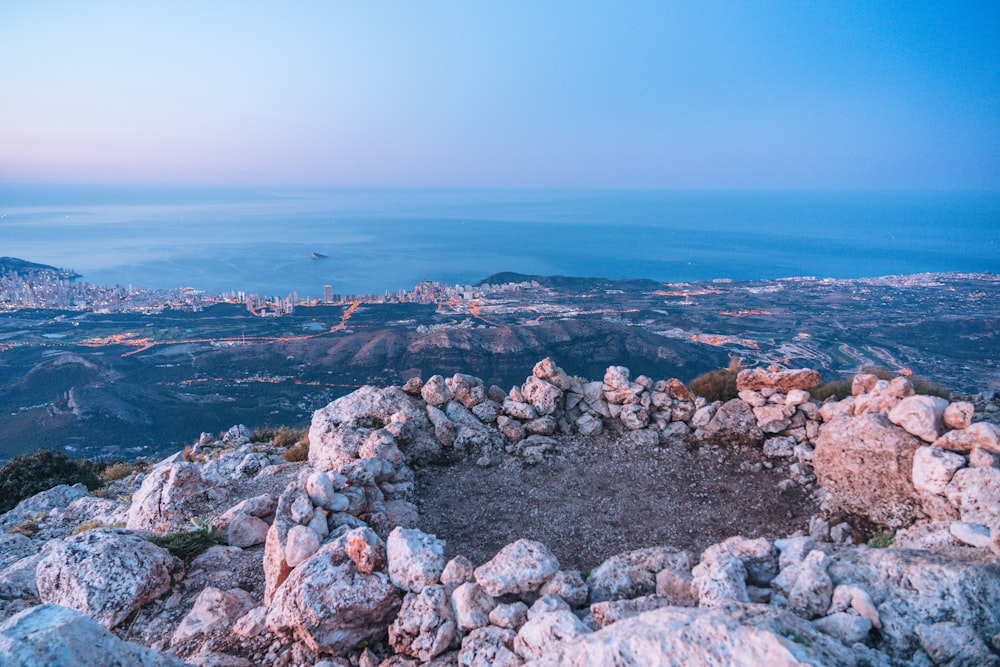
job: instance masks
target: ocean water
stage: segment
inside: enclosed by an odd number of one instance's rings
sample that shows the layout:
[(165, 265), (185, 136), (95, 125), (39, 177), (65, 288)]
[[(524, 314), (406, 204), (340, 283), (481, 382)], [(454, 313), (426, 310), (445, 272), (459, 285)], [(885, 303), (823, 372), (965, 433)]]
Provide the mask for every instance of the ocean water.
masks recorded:
[[(89, 282), (153, 288), (188, 286), (214, 293), (235, 290), (283, 296), (295, 291), (301, 296), (321, 294), (326, 283), (337, 293), (377, 293), (409, 288), (423, 278), (448, 283), (471, 283), (498, 271), (618, 278), (649, 278), (670, 282), (719, 278), (756, 279), (809, 275), (844, 278), (941, 271), (1000, 272), (1000, 193), (853, 193), (439, 190), (313, 190), (307, 191), (177, 190), (125, 188), (35, 187), (4, 185), (0, 187), (0, 254), (76, 270)], [(326, 254), (328, 259), (312, 260), (310, 253)]]

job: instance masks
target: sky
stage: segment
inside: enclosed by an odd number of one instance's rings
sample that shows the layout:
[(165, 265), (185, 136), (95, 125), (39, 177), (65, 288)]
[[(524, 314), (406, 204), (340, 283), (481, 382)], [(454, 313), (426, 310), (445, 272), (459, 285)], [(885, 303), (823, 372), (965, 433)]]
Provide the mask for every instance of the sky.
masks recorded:
[(607, 188), (823, 190), (1000, 190), (1000, 2), (909, 1), (607, 2), (574, 1), (422, 2), (152, 2), (4, 0), (0, 7), (0, 183), (113, 183), (176, 186)]

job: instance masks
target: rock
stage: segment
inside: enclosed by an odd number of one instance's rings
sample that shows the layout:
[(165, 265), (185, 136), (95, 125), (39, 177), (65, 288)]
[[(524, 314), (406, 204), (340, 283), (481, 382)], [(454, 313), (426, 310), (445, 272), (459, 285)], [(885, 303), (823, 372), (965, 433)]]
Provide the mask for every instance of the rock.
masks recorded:
[(784, 405), (770, 404), (765, 406), (752, 409), (757, 424), (763, 432), (773, 434), (782, 432), (791, 427), (789, 419), (794, 413), (794, 408)]
[(811, 394), (807, 391), (800, 389), (793, 389), (788, 391), (785, 400), (785, 406), (798, 406), (806, 404), (811, 401)]
[[(265, 540), (264, 559), (263, 565), (265, 581), (265, 604), (269, 604), (276, 589), (288, 576), (293, 567), (286, 561), (286, 545), (290, 528), (300, 524), (293, 519), (292, 508), (307, 505), (311, 510), (312, 506), (304, 489), (296, 482), (291, 482), (279, 498), (274, 518), (269, 529)], [(296, 513), (301, 513), (301, 507)]]
[(444, 378), (440, 375), (434, 375), (424, 384), (421, 390), (421, 397), (430, 405), (434, 407), (439, 408), (444, 405), (454, 397)]
[(747, 571), (742, 561), (727, 550), (717, 546), (706, 549), (700, 563), (692, 569), (691, 589), (697, 594), (699, 607), (714, 607), (726, 605), (736, 602), (750, 602), (746, 585)]
[(235, 621), (254, 608), (254, 601), (248, 592), (238, 588), (225, 591), (209, 586), (202, 590), (195, 599), (193, 607), (181, 621), (171, 638), (171, 644), (180, 643), (199, 635), (207, 634), (219, 629), (229, 628)]
[(133, 612), (171, 589), (172, 574), (182, 567), (166, 550), (124, 529), (94, 529), (57, 543), (36, 567), (36, 581), (41, 601), (71, 608), (86, 614), (109, 629), (119, 624)]
[(532, 405), (540, 415), (550, 415), (555, 413), (563, 392), (557, 387), (535, 376), (528, 377), (521, 389), (526, 402)]
[(19, 534), (10, 534), (0, 533), (0, 571), (13, 563), (38, 552), (41, 546), (27, 536)]
[(813, 623), (815, 627), (826, 634), (839, 640), (849, 646), (859, 642), (863, 642), (868, 636), (872, 628), (871, 622), (867, 619), (858, 615), (845, 612), (837, 612), (830, 615), (816, 619)]
[(769, 400), (757, 391), (751, 390), (743, 390), (737, 393), (739, 398), (753, 408), (765, 406)]
[(457, 556), (447, 562), (440, 576), (440, 581), (446, 588), (449, 592), (453, 590), (458, 586), (464, 583), (475, 581), (474, 572), (474, 565), (469, 559), (464, 556)]
[(444, 541), (438, 539), (433, 535), (425, 533), (417, 529), (406, 529), (397, 527), (389, 535), (387, 542), (388, 571), (393, 584), (407, 591), (418, 592), (426, 586), (438, 584), (445, 565), (444, 548)]
[(439, 585), (427, 585), (417, 592), (406, 593), (400, 612), (389, 627), (389, 642), (396, 652), (414, 657), (425, 663), (444, 652), (456, 637), (456, 626), (453, 613), (444, 588)]
[(951, 504), (959, 508), (961, 521), (988, 526), (1000, 525), (1000, 469), (989, 467), (977, 467), (958, 470), (945, 490), (945, 494)]
[(764, 436), (750, 407), (740, 399), (732, 399), (718, 408), (714, 416), (704, 428), (706, 438), (718, 445), (728, 447), (756, 447), (762, 444)]
[(492, 624), (502, 628), (517, 630), (527, 621), (528, 607), (522, 602), (519, 601), (514, 603), (496, 605), (489, 614), (489, 620)]
[(897, 528), (907, 525), (922, 516), (920, 497), (912, 481), (913, 455), (923, 443), (897, 426), (892, 425), (884, 415), (868, 414), (860, 417), (839, 417), (823, 426), (813, 454), (813, 466), (818, 482), (829, 494), (829, 502), (847, 512), (866, 517), (876, 524)]
[(429, 419), (434, 429), (435, 436), (442, 445), (448, 448), (453, 447), (455, 442), (457, 429), (454, 423), (447, 416), (443, 411), (433, 405), (427, 404), (426, 411)]
[(872, 628), (881, 629), (882, 625), (877, 609), (870, 595), (863, 589), (858, 586), (849, 584), (839, 584), (834, 588), (830, 607), (827, 611), (828, 615), (853, 609), (858, 615), (868, 620)]
[(278, 502), (276, 498), (270, 494), (261, 494), (261, 495), (249, 498), (238, 503), (219, 516), (218, 522), (220, 525), (227, 526), (232, 517), (238, 514), (243, 514), (263, 519), (274, 514), (276, 510)]
[(818, 385), (820, 381), (819, 372), (809, 369), (782, 370), (777, 367), (773, 366), (766, 370), (762, 368), (744, 369), (737, 374), (737, 391), (771, 389), (785, 394), (794, 389), (808, 390)]
[(267, 626), (272, 632), (304, 642), (314, 651), (344, 654), (362, 641), (372, 639), (382, 634), (400, 609), (401, 601), (388, 576), (381, 572), (361, 573), (346, 551), (346, 535), (325, 544), (307, 561), (294, 570), (278, 588), (269, 606)]
[(589, 589), (578, 570), (558, 571), (539, 591), (540, 595), (557, 595), (573, 608), (579, 608), (586, 605), (589, 595)]
[(998, 455), (981, 448), (975, 447), (969, 454), (969, 463), (970, 467), (998, 467)]
[(634, 400), (634, 394), (631, 388), (630, 373), (628, 368), (621, 366), (611, 366), (607, 368), (603, 381), (602, 390), (604, 398), (611, 404), (621, 405)]
[(878, 381), (878, 377), (872, 374), (860, 373), (855, 375), (852, 381), (852, 395), (855, 396), (871, 393), (874, 389)]
[(488, 399), (487, 399), (475, 405), (471, 408), (472, 413), (482, 422), (486, 424), (490, 424), (496, 421), (500, 411), (500, 404)]
[(949, 403), (943, 414), (943, 421), (945, 426), (951, 429), (964, 429), (971, 425), (975, 411), (975, 407), (972, 403), (963, 401)]
[(935, 441), (933, 446), (955, 451), (964, 452), (979, 448), (995, 453), (1000, 453), (1000, 427), (989, 422), (977, 422), (964, 429), (949, 431)]
[(187, 526), (193, 514), (193, 505), (204, 498), (206, 490), (201, 477), (198, 464), (181, 462), (159, 465), (147, 473), (139, 489), (133, 496), (125, 526), (131, 530), (149, 530), (155, 532), (167, 532)]
[(457, 373), (450, 378), (446, 379), (445, 383), (455, 400), (459, 401), (463, 406), (470, 409), (486, 400), (486, 388), (481, 379), (465, 374)]
[(308, 527), (300, 525), (295, 525), (289, 530), (285, 548), (285, 561), (289, 567), (294, 568), (312, 556), (320, 548), (321, 538), (317, 533)]
[(965, 459), (960, 455), (932, 446), (924, 446), (919, 448), (914, 452), (912, 472), (913, 485), (919, 491), (925, 491), (936, 494), (943, 495), (955, 472), (965, 466)]
[(386, 547), (372, 530), (362, 527), (345, 532), (342, 538), (345, 553), (355, 565), (359, 572), (369, 575), (386, 568), (387, 562)]
[(592, 571), (587, 581), (589, 589), (589, 600), (591, 604), (607, 600), (633, 598), (656, 593), (656, 574), (666, 568), (688, 571), (691, 567), (689, 554), (673, 547), (651, 547), (613, 556)]
[(992, 540), (989, 528), (980, 525), (954, 521), (950, 523), (950, 532), (956, 539), (964, 544), (974, 547), (981, 548), (992, 548)]
[(888, 417), (891, 422), (902, 427), (903, 429), (929, 443), (936, 441), (943, 432), (943, 414), (948, 405), (947, 401), (936, 397), (920, 395), (914, 395), (903, 399), (888, 413)]
[(606, 601), (593, 604), (590, 609), (594, 619), (599, 627), (604, 627), (627, 618), (633, 617), (645, 612), (664, 607), (674, 606), (672, 599), (655, 595), (651, 595), (638, 598), (626, 600)]
[(263, 520), (257, 517), (248, 515), (241, 512), (232, 517), (228, 523), (227, 534), (227, 544), (243, 548), (255, 546), (265, 542), (269, 527)]
[[(331, 480), (326, 472), (314, 472), (307, 477), (305, 485), (305, 490), (312, 504), (322, 508), (333, 509), (331, 506), (333, 504), (336, 493)], [(342, 507), (333, 511), (343, 511)]]
[(524, 425), (526, 433), (537, 435), (552, 435), (556, 432), (558, 425), (554, 417), (547, 415), (528, 422)]
[(551, 594), (541, 595), (531, 606), (528, 610), (527, 616), (529, 620), (541, 615), (561, 610), (572, 611), (567, 603), (557, 595)]
[(880, 646), (893, 655), (899, 664), (908, 664), (913, 652), (921, 648), (915, 634), (918, 626), (946, 619), (990, 637), (1000, 630), (1000, 564), (990, 552), (977, 549), (940, 547), (932, 551), (894, 547), (886, 549), (840, 549), (831, 553), (827, 570), (830, 577), (837, 584), (850, 583), (870, 593), (870, 598), (878, 601), (877, 607), (882, 627)]
[(520, 628), (514, 641), (514, 651), (524, 659), (535, 659), (541, 657), (545, 652), (553, 650), (556, 645), (590, 633), (588, 628), (568, 610), (560, 610), (539, 615), (530, 619)]
[(669, 607), (654, 610), (617, 622), (594, 633), (551, 647), (541, 655), (533, 667), (612, 665), (619, 667), (646, 667), (652, 665), (727, 665), (735, 667), (799, 667), (803, 665), (850, 665), (867, 664), (884, 667), (889, 664), (883, 655), (862, 646), (850, 648), (817, 630), (809, 623), (788, 612), (770, 606), (734, 604), (730, 607), (713, 609)]
[(826, 570), (827, 562), (826, 554), (818, 550), (813, 550), (808, 554), (799, 567), (797, 576), (788, 593), (788, 606), (790, 610), (805, 618), (810, 619), (824, 615), (831, 605), (832, 600), (833, 584)]
[(502, 548), (494, 558), (474, 570), (476, 582), (491, 596), (516, 595), (534, 592), (551, 579), (559, 570), (558, 560), (547, 547), (539, 542), (521, 539)]
[(236, 635), (241, 637), (250, 638), (258, 636), (266, 630), (266, 624), (267, 608), (263, 606), (258, 606), (247, 612), (233, 623), (232, 632)]
[(674, 606), (695, 606), (698, 602), (698, 595), (693, 586), (693, 578), (689, 572), (678, 568), (666, 567), (657, 573), (655, 594), (659, 597), (669, 599)]
[(431, 431), (424, 404), (405, 393), (398, 387), (378, 388), (366, 385), (314, 412), (309, 433), (309, 462), (315, 471), (337, 471), (359, 457), (359, 452), (372, 432), (383, 428), (394, 437), (398, 446), (409, 460), (421, 461), (436, 457), (440, 450), (440, 443), (430, 435)]
[(121, 640), (86, 615), (72, 609), (51, 604), (43, 604), (23, 611), (5, 620), (0, 626), (0, 664), (23, 667), (91, 667), (97, 665), (104, 667), (183, 667), (185, 663), (173, 655), (165, 654)]
[(795, 448), (797, 444), (794, 438), (786, 436), (780, 436), (778, 437), (771, 437), (764, 441), (763, 450), (763, 454), (770, 458), (787, 458), (793, 456), (795, 452)]
[(489, 614), (497, 604), (478, 584), (468, 582), (457, 586), (451, 594), (451, 603), (454, 611), (455, 621), (459, 630), (464, 633), (489, 624), (490, 620)]
[(710, 404), (697, 409), (694, 414), (691, 420), (691, 426), (697, 428), (705, 428), (710, 422), (714, 416), (716, 411), (716, 407)]
[(402, 386), (402, 390), (408, 394), (414, 396), (420, 396), (423, 386), (423, 382), (419, 375), (408, 379)]
[(458, 658), (458, 664), (462, 667), (520, 667), (524, 662), (512, 651), (516, 635), (512, 630), (489, 626), (474, 630), (463, 639)]
[(624, 405), (618, 417), (624, 427), (629, 430), (636, 430), (645, 428), (649, 421), (649, 417), (648, 413), (641, 405), (633, 404)]
[(0, 531), (4, 532), (30, 518), (42, 513), (47, 513), (54, 509), (66, 507), (79, 499), (88, 496), (88, 491), (82, 483), (71, 486), (62, 484), (22, 500), (11, 510), (0, 516)]
[(952, 667), (995, 667), (1000, 664), (1000, 659), (991, 651), (983, 640), (970, 628), (961, 626), (953, 622), (946, 621), (932, 624), (921, 624), (916, 627), (916, 633), (920, 641), (921, 647), (935, 665), (948, 665)]
[(603, 424), (601, 420), (592, 414), (587, 413), (576, 419), (575, 423), (577, 430), (581, 435), (589, 437), (599, 435), (603, 430)]

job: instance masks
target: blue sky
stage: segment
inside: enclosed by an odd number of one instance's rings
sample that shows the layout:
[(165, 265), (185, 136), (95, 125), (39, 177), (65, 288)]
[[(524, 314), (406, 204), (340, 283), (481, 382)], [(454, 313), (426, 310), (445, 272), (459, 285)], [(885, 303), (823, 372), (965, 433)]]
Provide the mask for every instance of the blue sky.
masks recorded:
[(720, 189), (947, 189), (1000, 190), (1000, 4), (993, 2), (668, 2), (184, 2), (59, 2), (7, 0), (0, 5), (0, 181), (233, 186), (512, 187)]

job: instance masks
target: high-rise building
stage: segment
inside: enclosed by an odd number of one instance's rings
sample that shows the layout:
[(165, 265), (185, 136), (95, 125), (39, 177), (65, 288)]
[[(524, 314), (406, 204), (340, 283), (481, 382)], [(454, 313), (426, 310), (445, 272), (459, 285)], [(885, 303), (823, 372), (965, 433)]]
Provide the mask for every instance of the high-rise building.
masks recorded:
[(333, 302), (333, 294), (331, 285), (324, 285), (324, 303), (329, 304)]

